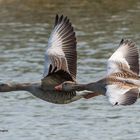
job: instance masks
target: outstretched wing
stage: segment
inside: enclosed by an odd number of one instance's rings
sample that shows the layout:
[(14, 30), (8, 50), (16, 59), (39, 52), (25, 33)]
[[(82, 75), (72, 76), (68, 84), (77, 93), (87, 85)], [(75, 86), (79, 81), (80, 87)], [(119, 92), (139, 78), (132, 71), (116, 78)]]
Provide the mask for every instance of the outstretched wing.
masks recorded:
[(109, 101), (112, 105), (129, 105), (133, 104), (137, 101), (139, 94), (139, 90), (136, 88), (129, 89), (123, 88), (118, 87), (120, 86), (114, 85), (109, 85), (105, 88), (107, 89), (106, 92), (106, 96), (108, 97)]
[(71, 75), (74, 81), (76, 79), (77, 63), (77, 58), (76, 43), (76, 39), (74, 30), (68, 18), (63, 16), (63, 15), (59, 17), (60, 16), (56, 15), (54, 28), (53, 29), (48, 42), (48, 45), (45, 56), (45, 63), (44, 78), (48, 73), (48, 72), (50, 65), (52, 66), (52, 70), (56, 68), (58, 69), (56, 70), (61, 70), (65, 71)]
[(123, 68), (128, 69), (132, 71), (137, 74), (139, 74), (139, 57), (138, 48), (136, 47), (134, 42), (130, 40), (124, 40), (122, 39), (121, 43), (120, 41), (120, 46), (113, 54), (108, 60), (107, 65), (107, 75), (109, 75), (113, 73), (120, 72), (120, 67)]

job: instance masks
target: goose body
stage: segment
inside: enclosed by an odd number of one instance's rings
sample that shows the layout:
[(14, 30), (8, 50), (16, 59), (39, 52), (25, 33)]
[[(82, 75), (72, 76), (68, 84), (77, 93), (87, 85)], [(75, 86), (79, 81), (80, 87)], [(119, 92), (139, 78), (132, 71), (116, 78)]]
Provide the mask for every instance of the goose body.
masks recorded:
[(70, 81), (75, 82), (76, 78), (77, 66), (77, 58), (76, 43), (76, 39), (74, 30), (68, 18), (63, 16), (63, 15), (59, 17), (60, 16), (56, 15), (54, 27), (51, 33), (50, 37), (48, 41), (48, 46), (45, 55), (45, 65), (43, 78), (40, 82), (34, 83), (20, 83), (16, 84), (12, 83), (4, 84), (0, 84), (0, 92), (6, 92), (23, 90), (31, 92), (34, 95), (39, 98), (52, 103), (60, 104), (64, 104), (72, 102), (79, 99), (83, 97), (83, 94), (77, 94), (76, 91), (69, 91), (71, 92), (63, 91), (56, 91), (54, 87), (59, 84), (60, 84), (65, 81)]
[(139, 96), (139, 87), (140, 85), (136, 84), (135, 85), (135, 81), (139, 81), (140, 80), (139, 75), (139, 56), (138, 49), (133, 41), (127, 40), (122, 40), (120, 44), (120, 46), (116, 51), (109, 59), (107, 63), (107, 80), (106, 78), (107, 83), (106, 88), (106, 92), (105, 94), (108, 98), (110, 103), (114, 105), (130, 105), (136, 102), (136, 101)]
[[(79, 91), (86, 90), (98, 93), (98, 95), (106, 95), (109, 101), (112, 105), (130, 105), (136, 102), (137, 98), (139, 97), (140, 87), (139, 67), (139, 55), (137, 47), (136, 47), (134, 42), (129, 40), (122, 40), (120, 43), (119, 47), (108, 60), (107, 63), (107, 72), (106, 77), (96, 82), (87, 84), (78, 84), (67, 82), (65, 82), (57, 87), (58, 89), (58, 87), (62, 90), (66, 91), (70, 91), (79, 90)], [(95, 95), (93, 92), (90, 96), (90, 98)]]

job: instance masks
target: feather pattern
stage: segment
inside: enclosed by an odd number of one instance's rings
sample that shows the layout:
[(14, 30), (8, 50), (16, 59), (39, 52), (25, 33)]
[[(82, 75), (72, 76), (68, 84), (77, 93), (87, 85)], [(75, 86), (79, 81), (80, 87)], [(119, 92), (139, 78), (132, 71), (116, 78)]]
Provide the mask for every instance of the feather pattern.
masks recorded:
[(77, 66), (77, 57), (76, 44), (76, 40), (75, 33), (71, 24), (68, 18), (63, 16), (63, 15), (59, 17), (57, 14), (56, 17), (54, 27), (52, 32), (48, 41), (48, 45), (45, 56), (45, 64), (44, 77), (48, 74), (48, 70), (51, 63), (52, 67), (53, 68), (57, 67), (57, 70), (63, 70), (67, 72), (72, 76), (73, 80), (77, 79), (76, 78)]
[(138, 49), (133, 41), (129, 40), (124, 40), (122, 39), (121, 43), (120, 41), (120, 46), (113, 54), (109, 59), (107, 63), (107, 75), (109, 75), (116, 72), (120, 72), (120, 65), (121, 67), (122, 68), (128, 69), (130, 70), (137, 74), (139, 74), (139, 56)]
[(128, 87), (126, 88), (122, 87), (124, 88), (117, 86), (119, 85), (107, 85), (106, 89), (107, 87), (106, 96), (108, 97), (109, 101), (112, 105), (130, 105), (136, 102), (137, 99), (139, 95), (139, 91), (138, 88), (132, 88)]
[(76, 40), (75, 33), (71, 24), (68, 18), (63, 16), (63, 15), (59, 17), (60, 16), (56, 15), (54, 27), (52, 32), (48, 41), (48, 45), (45, 56), (45, 64), (44, 77), (41, 82), (41, 90), (46, 93), (46, 96), (48, 96), (48, 101), (50, 102), (57, 103), (61, 104), (71, 102), (80, 98), (82, 97), (78, 96), (77, 98), (76, 94), (76, 91), (64, 92), (66, 91), (56, 91), (55, 87), (63, 82), (68, 81), (72, 81), (74, 82), (76, 78), (77, 64), (77, 59), (76, 44)]
[[(69, 101), (76, 96), (76, 92), (75, 91), (65, 92), (61, 91), (61, 92), (54, 90), (54, 88), (55, 86), (60, 84), (65, 81), (70, 80), (68, 81), (73, 81), (73, 80), (70, 74), (65, 71), (61, 70), (57, 70), (56, 68), (52, 70), (48, 70), (50, 71), (49, 72), (47, 76), (42, 79), (41, 89), (48, 95), (48, 98), (50, 102), (57, 103), (57, 104), (59, 103), (63, 104), (61, 103), (65, 103)], [(50, 66), (50, 69), (52, 68), (51, 64)]]
[(137, 99), (139, 94), (139, 89), (138, 91), (139, 86), (138, 84), (140, 83), (139, 81), (140, 79), (138, 75), (139, 73), (139, 56), (137, 47), (136, 47), (134, 42), (129, 40), (122, 40), (120, 44), (120, 46), (110, 58), (109, 57), (107, 70), (106, 87), (106, 95), (108, 98), (111, 104), (116, 105), (130, 105), (136, 102)]

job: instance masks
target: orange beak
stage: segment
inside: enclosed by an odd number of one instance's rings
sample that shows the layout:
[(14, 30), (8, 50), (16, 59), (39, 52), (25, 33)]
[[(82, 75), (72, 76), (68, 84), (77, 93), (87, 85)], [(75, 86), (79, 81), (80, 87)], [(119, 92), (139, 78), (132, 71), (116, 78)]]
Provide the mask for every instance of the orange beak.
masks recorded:
[(58, 91), (62, 91), (62, 85), (61, 84), (57, 86), (55, 86), (55, 90)]

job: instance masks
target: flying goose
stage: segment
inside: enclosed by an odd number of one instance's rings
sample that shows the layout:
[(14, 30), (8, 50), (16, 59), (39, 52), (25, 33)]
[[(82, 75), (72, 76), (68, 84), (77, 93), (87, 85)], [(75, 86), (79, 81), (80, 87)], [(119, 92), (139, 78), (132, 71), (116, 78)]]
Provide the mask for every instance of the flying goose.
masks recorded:
[(72, 102), (79, 99), (83, 97), (87, 94), (86, 92), (78, 95), (75, 91), (66, 92), (64, 91), (56, 91), (54, 87), (59, 84), (60, 84), (65, 81), (70, 81), (75, 82), (76, 78), (77, 66), (77, 58), (76, 43), (76, 39), (74, 30), (68, 18), (63, 16), (63, 15), (60, 16), (56, 15), (55, 22), (54, 26), (49, 39), (48, 42), (48, 46), (45, 55), (45, 60), (44, 77), (40, 82), (32, 83), (14, 83), (0, 84), (0, 92), (20, 91), (22, 90), (30, 92), (35, 96), (43, 100), (53, 103), (60, 104), (64, 104)]
[(107, 72), (106, 77), (96, 82), (91, 83), (87, 84), (81, 84), (73, 83), (72, 81), (68, 81), (61, 84), (55, 87), (57, 90), (62, 91), (79, 91), (86, 90), (94, 92), (94, 93), (89, 94), (86, 96), (90, 98), (95, 95), (93, 94), (95, 93), (98, 95), (106, 95), (109, 101), (112, 105), (130, 105), (136, 102), (136, 101), (139, 96), (140, 85), (139, 68), (139, 56), (138, 49), (133, 41), (129, 40), (124, 40), (123, 38), (120, 43), (119, 47), (108, 60), (107, 63)]

